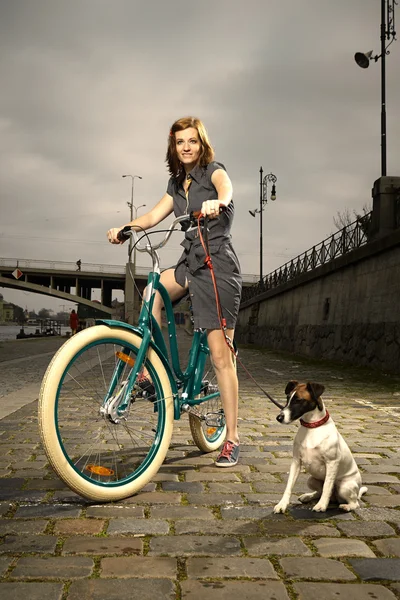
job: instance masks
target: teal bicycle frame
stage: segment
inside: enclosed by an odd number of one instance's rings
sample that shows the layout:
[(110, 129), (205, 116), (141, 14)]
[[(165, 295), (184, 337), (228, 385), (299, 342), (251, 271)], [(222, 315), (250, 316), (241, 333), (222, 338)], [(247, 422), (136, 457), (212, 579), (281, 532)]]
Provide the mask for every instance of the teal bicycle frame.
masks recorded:
[[(206, 359), (209, 353), (206, 329), (200, 329), (194, 331), (187, 367), (185, 371), (181, 370), (173, 308), (168, 292), (160, 282), (160, 273), (151, 270), (148, 277), (146, 292), (140, 313), (137, 326), (114, 320), (97, 320), (96, 324), (103, 324), (112, 328), (116, 327), (127, 329), (137, 334), (142, 340), (131, 372), (127, 383), (121, 396), (117, 412), (123, 414), (130, 402), (130, 396), (138, 374), (145, 364), (147, 353), (150, 346), (156, 351), (162, 361), (170, 380), (174, 403), (174, 419), (179, 420), (183, 411), (181, 406), (186, 405), (193, 407), (219, 396), (219, 392), (213, 393), (199, 397), (204, 385), (202, 380)], [(152, 313), (154, 299), (156, 290), (160, 292), (165, 308), (168, 328), (168, 332), (170, 356), (160, 328)], [(103, 405), (113, 396), (116, 383), (126, 363), (120, 359), (117, 363), (112, 380), (105, 398)], [(125, 347), (124, 351), (128, 356), (132, 351)], [(153, 409), (157, 410), (156, 404)]]

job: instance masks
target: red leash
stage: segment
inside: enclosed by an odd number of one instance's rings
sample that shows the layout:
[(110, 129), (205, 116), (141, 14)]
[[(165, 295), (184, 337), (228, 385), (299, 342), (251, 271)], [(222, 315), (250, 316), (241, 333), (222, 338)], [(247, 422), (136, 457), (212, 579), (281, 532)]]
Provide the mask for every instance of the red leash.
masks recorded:
[[(226, 339), (227, 337), (225, 333), (226, 327), (226, 320), (223, 316), (222, 308), (219, 295), (213, 266), (212, 259), (206, 246), (202, 233), (200, 225), (200, 216), (198, 219), (198, 234), (203, 248), (206, 256), (204, 262), (210, 270), (211, 275), (215, 294), (218, 317), (220, 323), (220, 327)], [(205, 221), (205, 227), (207, 224)]]
[(223, 316), (222, 308), (214, 271), (212, 260), (201, 231), (200, 222), (200, 218), (204, 217), (205, 221), (205, 229), (207, 226), (207, 217), (200, 214), (198, 218), (198, 234), (206, 256), (204, 262), (209, 269), (211, 274), (214, 290), (216, 301), (217, 312), (221, 330), (224, 336), (224, 339), (228, 347), (248, 376), (255, 384), (281, 411), (284, 407), (277, 402), (271, 395), (262, 388), (241, 361), (238, 357), (238, 355), (234, 348), (232, 340), (226, 334), (226, 320)]

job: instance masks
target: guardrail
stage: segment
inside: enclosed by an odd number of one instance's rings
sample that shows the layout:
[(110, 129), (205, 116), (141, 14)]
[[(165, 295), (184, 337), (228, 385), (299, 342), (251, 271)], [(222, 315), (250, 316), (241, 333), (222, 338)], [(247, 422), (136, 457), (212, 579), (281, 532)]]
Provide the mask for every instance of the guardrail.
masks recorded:
[[(81, 262), (81, 269), (78, 271), (76, 263), (70, 262), (54, 261), (14, 258), (0, 258), (0, 272), (2, 267), (9, 269), (19, 268), (22, 272), (25, 269), (31, 269), (40, 271), (44, 270), (63, 271), (73, 271), (79, 274), (92, 273), (125, 275), (125, 265), (111, 265), (97, 264)], [(258, 279), (257, 275), (251, 274), (242, 274), (244, 283), (255, 283)], [(134, 272), (138, 275), (147, 276), (151, 267), (145, 267), (137, 266)]]
[[(111, 265), (87, 263), (81, 262), (81, 267), (79, 271), (76, 262), (52, 261), (43, 260), (8, 258), (0, 258), (0, 269), (3, 267), (11, 268), (43, 270), (68, 271), (74, 271), (77, 273), (113, 273), (123, 275), (125, 274), (125, 265)], [(148, 269), (140, 267), (136, 267), (137, 274), (147, 274)]]
[(262, 293), (295, 279), (302, 274), (313, 270), (320, 266), (328, 263), (337, 258), (346, 254), (367, 243), (368, 241), (372, 217), (372, 211), (360, 217), (355, 221), (298, 256), (264, 277), (262, 281), (259, 281), (256, 285), (243, 288), (242, 297), (242, 303)]

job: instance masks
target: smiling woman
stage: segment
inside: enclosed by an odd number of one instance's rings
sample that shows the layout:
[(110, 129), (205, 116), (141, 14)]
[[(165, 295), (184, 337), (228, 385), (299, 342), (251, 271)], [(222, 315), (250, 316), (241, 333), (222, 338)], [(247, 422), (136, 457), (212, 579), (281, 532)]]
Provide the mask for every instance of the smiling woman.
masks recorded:
[[(204, 167), (211, 163), (214, 159), (214, 151), (212, 147), (206, 130), (203, 124), (199, 119), (191, 117), (186, 117), (175, 122), (171, 128), (168, 142), (168, 146), (166, 159), (169, 169), (170, 175), (175, 178), (183, 180), (185, 171), (189, 172), (191, 168), (198, 164)], [(186, 166), (183, 171), (182, 165)]]
[[(193, 227), (187, 230), (182, 244), (184, 250), (175, 268), (164, 271), (161, 275), (161, 282), (167, 290), (172, 301), (180, 299), (189, 291), (193, 312), (195, 328), (206, 329), (208, 342), (224, 408), (227, 430), (227, 439), (215, 465), (222, 467), (234, 466), (238, 462), (239, 450), (239, 440), (237, 427), (238, 413), (238, 381), (230, 347), (239, 310), (242, 282), (239, 262), (232, 246), (230, 232), (234, 214), (233, 193), (231, 181), (223, 164), (214, 160), (214, 152), (204, 125), (198, 118), (186, 117), (174, 122), (169, 132), (166, 159), (170, 175), (166, 193), (155, 208), (128, 224), (142, 231), (155, 226), (174, 211), (176, 217), (196, 211), (207, 217), (208, 252), (212, 257), (213, 270), (215, 274), (222, 313), (222, 320), (217, 301), (212, 275), (205, 262), (206, 256), (197, 228)], [(157, 292), (152, 311), (160, 325), (162, 304), (161, 296)], [(119, 244), (118, 234), (121, 228), (115, 228), (108, 231), (108, 238), (111, 243)]]

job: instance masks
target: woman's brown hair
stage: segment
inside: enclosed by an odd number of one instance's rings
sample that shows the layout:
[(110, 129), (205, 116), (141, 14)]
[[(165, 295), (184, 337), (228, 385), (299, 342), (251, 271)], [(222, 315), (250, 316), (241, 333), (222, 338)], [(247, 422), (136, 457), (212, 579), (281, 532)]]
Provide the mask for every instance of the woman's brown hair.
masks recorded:
[(201, 120), (194, 117), (184, 117), (174, 122), (169, 132), (168, 145), (166, 157), (169, 173), (178, 181), (184, 178), (184, 171), (177, 155), (175, 133), (190, 128), (194, 128), (197, 130), (201, 146), (200, 152), (199, 163), (200, 166), (207, 166), (214, 158), (214, 151), (210, 143), (208, 135), (205, 127)]

